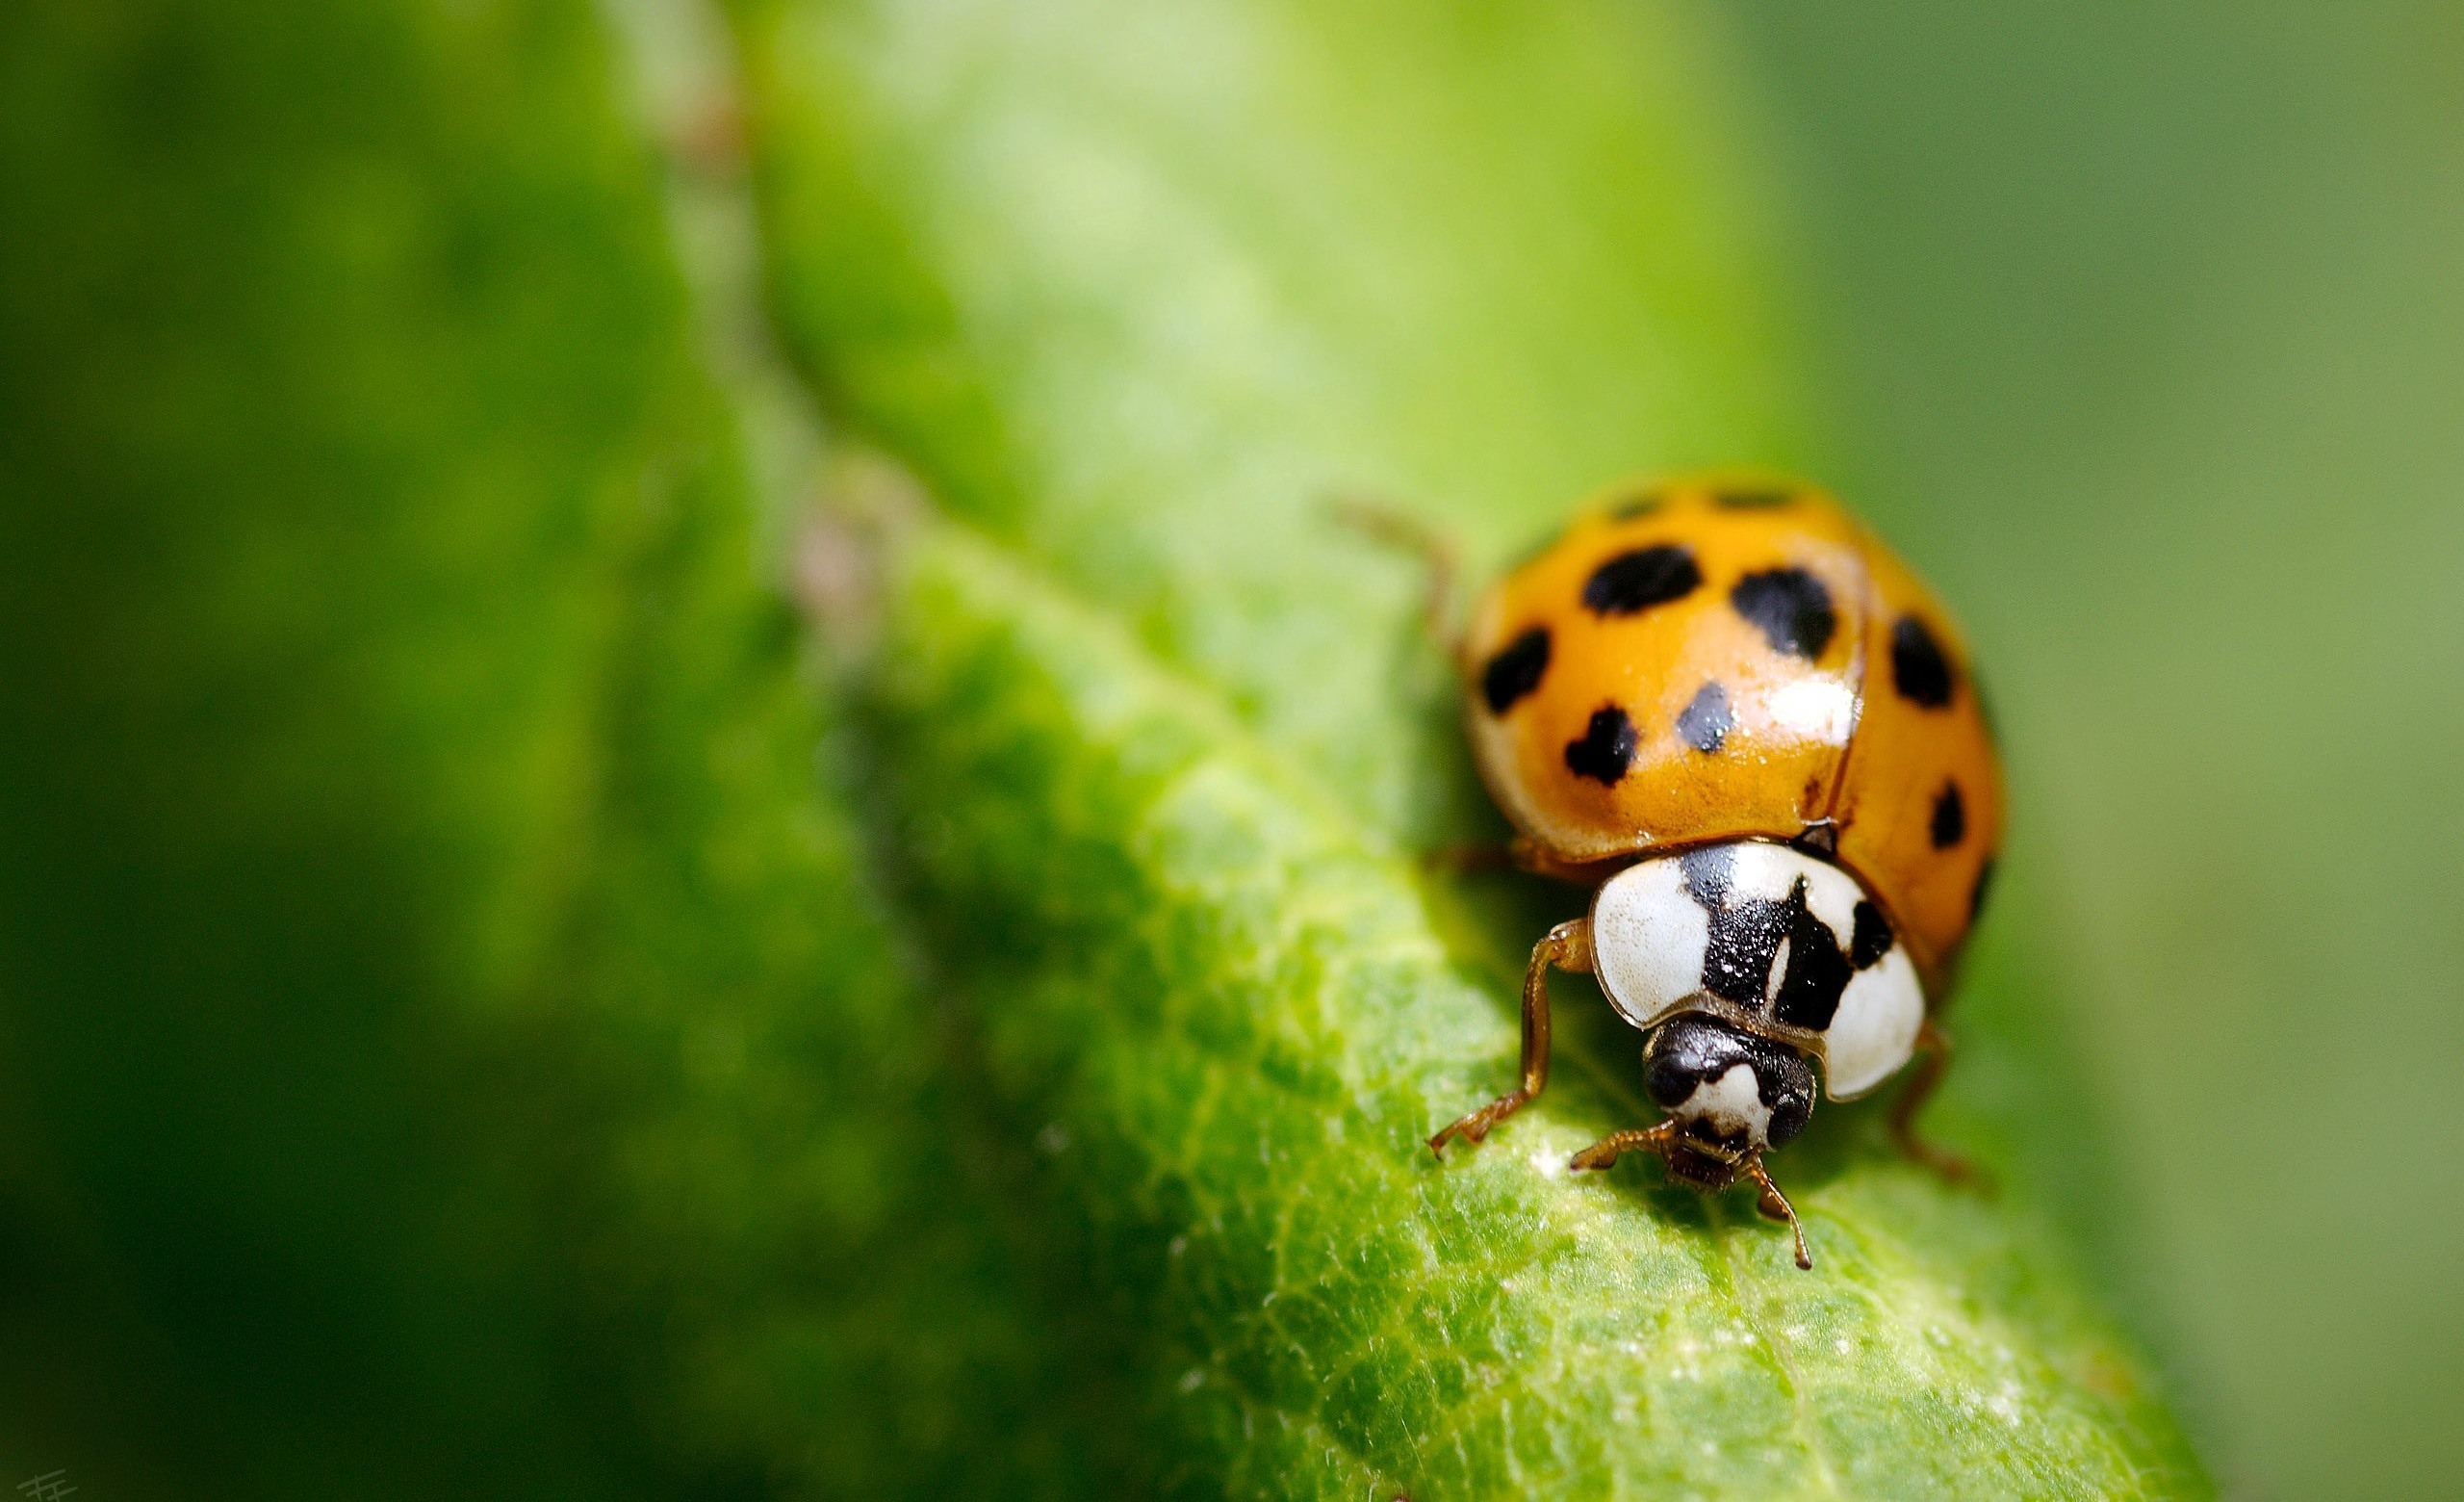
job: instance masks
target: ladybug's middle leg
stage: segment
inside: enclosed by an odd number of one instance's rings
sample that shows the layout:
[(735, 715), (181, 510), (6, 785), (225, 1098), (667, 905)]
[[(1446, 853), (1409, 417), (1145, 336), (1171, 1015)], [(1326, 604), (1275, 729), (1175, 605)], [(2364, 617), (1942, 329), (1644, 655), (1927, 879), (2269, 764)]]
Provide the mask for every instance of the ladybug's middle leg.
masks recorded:
[(1493, 1126), (1537, 1096), (1545, 1087), (1549, 1071), (1551, 1016), (1547, 978), (1553, 969), (1589, 974), (1593, 970), (1588, 919), (1578, 919), (1556, 925), (1535, 945), (1527, 967), (1523, 995), (1521, 1049), (1521, 1084), (1517, 1089), (1444, 1127), (1428, 1140), (1433, 1152), (1440, 1155), (1447, 1141), (1458, 1136), (1476, 1145)]
[(1989, 1178), (1965, 1158), (1922, 1139), (1915, 1131), (1915, 1118), (1938, 1085), (1949, 1061), (1950, 1040), (1929, 1018), (1918, 1032), (1915, 1047), (1922, 1056), (1911, 1079), (1894, 1103), (1888, 1123), (1892, 1141), (1901, 1152), (1931, 1169), (1952, 1183), (1990, 1189)]
[(1425, 853), (1421, 860), (1425, 868), (1456, 874), (1514, 870), (1595, 888), (1616, 869), (1617, 862), (1570, 862), (1557, 857), (1527, 836), (1517, 835), (1503, 844), (1452, 844)]

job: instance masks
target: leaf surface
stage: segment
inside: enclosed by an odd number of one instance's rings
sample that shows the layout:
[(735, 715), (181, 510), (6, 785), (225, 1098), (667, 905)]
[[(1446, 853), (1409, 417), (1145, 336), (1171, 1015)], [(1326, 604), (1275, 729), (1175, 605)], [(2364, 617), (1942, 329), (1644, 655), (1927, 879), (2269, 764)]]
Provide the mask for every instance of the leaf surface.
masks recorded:
[(1041, 1307), (1020, 1298), (994, 1229), (948, 1214), (938, 1051), (860, 867), (856, 826), (814, 763), (822, 729), (791, 611), (760, 573), (732, 416), (697, 357), (652, 154), (626, 115), (612, 40), (586, 3), (223, 6), (26, 5), (0, 21), (0, 201), (11, 271), (0, 287), (0, 538), (25, 566), (0, 611), (10, 713), (0, 720), (0, 1042), (15, 1078), (0, 1165), (0, 1326), (33, 1360), (1, 1378), (0, 1453), (100, 1493), (432, 1496), (474, 1486), (529, 1496), (743, 1493), (784, 1478), (844, 1495), (988, 1493), (973, 1425), (1002, 1428), (1001, 1480), (1038, 1470), (1050, 1496), (1087, 1493), (1074, 1450), (1032, 1438), (1050, 1401)]
[[(1408, 626), (1411, 571), (1325, 525), (1326, 495), (1365, 487), (1445, 518), (1492, 560), (1596, 484), (1664, 464), (1803, 459), (1747, 160), (1724, 126), (1717, 61), (1677, 9), (1558, 4), (1502, 11), (1389, 6), (898, 7), (752, 0), (737, 7), (776, 303), (789, 347), (839, 420), (892, 451), (970, 528), (933, 524), (904, 557), (864, 718), (882, 829), (928, 962), (964, 999), (996, 1128), (1039, 1151), (1024, 1188), (1058, 1250), (1042, 1276), (1117, 1311), (1114, 1339), (1142, 1397), (1149, 1482), (1187, 1494), (1411, 1494), (2168, 1495), (2204, 1490), (2196, 1466), (2040, 1213), (1952, 1194), (1879, 1150), (1872, 1107), (1829, 1108), (1783, 1163), (1821, 1263), (1809, 1278), (1746, 1205), (1663, 1188), (1648, 1166), (1576, 1182), (1564, 1156), (1605, 1130), (1650, 1119), (1631, 1088), (1633, 1037), (1603, 1024), (1587, 985), (1559, 990), (1567, 1054), (1549, 1097), (1476, 1151), (1434, 1164), (1420, 1139), (1509, 1080), (1520, 951), (1567, 899), (1510, 884), (1423, 883), (1411, 858), (1435, 839), (1494, 831), (1455, 746), (1444, 673)], [(2027, 1122), (1988, 1111), (1984, 1149), (2005, 1170), (2041, 1160)], [(1973, 1071), (2038, 1107), (2044, 1070), (1993, 1046)]]
[[(1437, 661), (1409, 630), (1410, 570), (1321, 524), (1325, 491), (1365, 487), (1446, 517), (1482, 559), (1538, 535), (1577, 491), (1637, 466), (1803, 456), (1787, 359), (1718, 62), (1678, 9), (760, 4), (735, 7), (781, 327), (834, 420), (892, 449), (965, 524), (932, 523), (893, 557), (879, 657), (851, 721), (815, 707), (787, 615), (758, 576), (732, 418), (713, 394), (598, 13), (568, 0), (476, 8), (401, 1), (365, 8), (31, 5), (0, 23), (0, 175), (13, 264), (0, 290), (0, 534), (29, 568), (5, 609), (13, 710), (0, 733), (0, 997), (15, 1074), (4, 1195), (10, 1262), (99, 1293), (123, 1351), (77, 1341), (78, 1397), (44, 1395), (0, 1437), (157, 1432), (162, 1488), (422, 1496), (474, 1478), (549, 1497), (666, 1486), (716, 1495), (1415, 1494), (2161, 1494), (2199, 1489), (2194, 1467), (2037, 1214), (1954, 1198), (1877, 1152), (1866, 1113), (1828, 1111), (1788, 1165), (1824, 1265), (1808, 1280), (1742, 1204), (1554, 1171), (1572, 1146), (1637, 1117), (1628, 1036), (1565, 987), (1560, 1083), (1483, 1150), (1438, 1166), (1417, 1139), (1506, 1078), (1518, 954), (1563, 894), (1417, 878), (1418, 847), (1495, 827), (1464, 767)], [(2042, 1071), (2016, 1025), (1992, 1034), (1950, 1120), (2005, 1166), (2053, 1160)], [(1, 1311), (30, 1346), (90, 1328), (28, 1278)]]

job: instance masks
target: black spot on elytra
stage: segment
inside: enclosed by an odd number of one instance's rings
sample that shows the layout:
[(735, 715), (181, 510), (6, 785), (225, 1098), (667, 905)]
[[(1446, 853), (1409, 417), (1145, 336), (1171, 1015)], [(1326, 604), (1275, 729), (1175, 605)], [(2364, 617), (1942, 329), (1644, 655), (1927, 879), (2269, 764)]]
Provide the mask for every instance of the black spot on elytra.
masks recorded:
[[(1747, 1011), (1768, 1011), (1779, 1022), (1818, 1031), (1828, 1027), (1856, 968), (1840, 948), (1838, 936), (1808, 908), (1806, 879), (1799, 877), (1784, 901), (1753, 898), (1729, 905), (1734, 853), (1724, 846), (1680, 857), (1689, 896), (1706, 911), (1707, 934), (1701, 983), (1705, 991)], [(1771, 977), (1784, 946), (1786, 959), (1775, 991)], [(1857, 943), (1876, 943), (1864, 928), (1861, 904)], [(1882, 952), (1887, 952), (1890, 930), (1883, 923)]]
[(1624, 501), (1611, 507), (1608, 514), (1612, 520), (1623, 522), (1635, 520), (1656, 513), (1666, 506), (1665, 497), (1656, 494), (1647, 494)]
[(1712, 497), (1714, 505), (1724, 509), (1740, 510), (1761, 510), (1782, 508), (1794, 503), (1797, 498), (1795, 493), (1784, 487), (1768, 486), (1747, 486), (1717, 490)]
[(1697, 751), (1706, 754), (1717, 753), (1734, 721), (1728, 695), (1720, 684), (1713, 682), (1705, 685), (1677, 717), (1675, 729), (1681, 739)]
[(1483, 695), (1491, 713), (1501, 715), (1517, 701), (1536, 690), (1551, 661), (1551, 634), (1545, 627), (1534, 627), (1519, 634), (1489, 660), (1482, 677)]
[(1899, 618), (1892, 630), (1890, 656), (1894, 687), (1902, 697), (1926, 709), (1940, 709), (1949, 705), (1955, 686), (1955, 673), (1936, 637), (1921, 620), (1912, 615)]
[(1682, 598), (1701, 585), (1702, 575), (1691, 552), (1681, 546), (1661, 545), (1621, 553), (1599, 565), (1585, 583), (1581, 603), (1602, 616), (1636, 614), (1651, 608)]
[(1766, 1132), (1769, 1146), (1777, 1147), (1792, 1139), (1805, 1127), (1813, 1107), (1814, 1078), (1806, 1061), (1791, 1049), (1746, 1032), (1717, 1018), (1683, 1014), (1656, 1028), (1643, 1050), (1646, 1090), (1662, 1110), (1676, 1111), (1703, 1085), (1717, 1081), (1739, 1063), (1748, 1066), (1756, 1081), (1758, 1098), (1772, 1114)]
[(1935, 849), (1947, 849), (1958, 844), (1964, 837), (1966, 829), (1964, 800), (1956, 782), (1946, 782), (1934, 801), (1929, 829), (1931, 842)]
[(1820, 580), (1803, 569), (1786, 567), (1748, 574), (1731, 590), (1731, 603), (1739, 614), (1760, 631), (1774, 650), (1811, 660), (1818, 658), (1835, 634), (1837, 622), (1828, 590)]
[(1849, 956), (1852, 966), (1859, 971), (1868, 969), (1886, 956), (1895, 945), (1895, 935), (1890, 925), (1878, 907), (1868, 901), (1861, 900), (1854, 911), (1854, 929)]
[(1567, 744), (1564, 762), (1575, 775), (1591, 778), (1612, 788), (1622, 778), (1631, 764), (1638, 739), (1634, 725), (1624, 710), (1610, 705), (1593, 712), (1584, 736)]
[(1971, 925), (1975, 922), (1987, 900), (1995, 872), (1996, 857), (1989, 856), (1980, 869), (1971, 893), (1969, 921)]

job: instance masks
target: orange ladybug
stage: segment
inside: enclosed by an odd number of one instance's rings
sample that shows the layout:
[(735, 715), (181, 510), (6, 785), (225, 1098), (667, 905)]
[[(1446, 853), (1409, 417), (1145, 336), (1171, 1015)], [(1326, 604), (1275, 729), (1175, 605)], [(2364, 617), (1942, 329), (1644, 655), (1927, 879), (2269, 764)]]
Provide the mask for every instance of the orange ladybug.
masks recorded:
[(1435, 1133), (1433, 1152), (1456, 1136), (1475, 1143), (1546, 1085), (1549, 1048), (1548, 970), (1592, 973), (1624, 1019), (1647, 1031), (1646, 1088), (1667, 1120), (1609, 1136), (1573, 1158), (1576, 1169), (1605, 1169), (1626, 1150), (1656, 1152), (1674, 1177), (1709, 1191), (1751, 1180), (1764, 1213), (1792, 1226), (1799, 1266), (1811, 1267), (1801, 1226), (1761, 1161), (1810, 1120), (1817, 1067), (1832, 1099), (1863, 1096), (1927, 1052), (1892, 1121), (1896, 1137), (1912, 1153), (1957, 1177), (1964, 1167), (1914, 1138), (1912, 1118), (1938, 1077), (1946, 1042), (1932, 1023), (1989, 884), (2004, 811), (1996, 754), (1961, 637), (1936, 599), (1904, 564), (1822, 491), (1803, 484), (1709, 476), (1616, 490), (1487, 593), (1459, 647), (1468, 731), (1484, 782), (1520, 834), (1511, 853), (1523, 868), (1595, 885), (1589, 916), (1558, 926), (1535, 946), (1525, 985), (1521, 1087)]

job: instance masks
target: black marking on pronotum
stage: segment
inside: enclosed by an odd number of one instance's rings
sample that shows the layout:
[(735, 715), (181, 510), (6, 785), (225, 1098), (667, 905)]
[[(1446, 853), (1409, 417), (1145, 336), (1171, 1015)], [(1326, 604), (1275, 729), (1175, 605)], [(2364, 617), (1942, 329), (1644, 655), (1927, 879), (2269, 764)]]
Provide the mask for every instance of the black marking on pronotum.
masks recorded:
[(1790, 935), (1786, 904), (1750, 898), (1733, 906), (1707, 910), (1707, 938), (1702, 978), (1703, 988), (1712, 995), (1749, 1010), (1761, 1011), (1767, 1003), (1770, 973), (1780, 946)]
[(1804, 1128), (1812, 1111), (1814, 1081), (1810, 1066), (1794, 1051), (1714, 1018), (1683, 1014), (1660, 1025), (1648, 1040), (1643, 1054), (1646, 1088), (1654, 1102), (1674, 1113), (1702, 1086), (1717, 1082), (1738, 1064), (1746, 1064), (1755, 1078), (1758, 1098), (1771, 1115), (1765, 1136), (1773, 1148), (1791, 1140)]
[(1482, 677), (1483, 695), (1491, 713), (1502, 715), (1517, 701), (1536, 690), (1551, 661), (1551, 635), (1546, 627), (1534, 627), (1520, 634), (1489, 660)]
[(1584, 736), (1567, 744), (1564, 762), (1574, 775), (1591, 778), (1610, 788), (1620, 781), (1630, 765), (1638, 743), (1634, 723), (1622, 709), (1612, 705), (1595, 711), (1589, 721)]
[(1707, 911), (1715, 911), (1725, 904), (1733, 875), (1734, 852), (1730, 846), (1714, 845), (1687, 852), (1680, 857), (1680, 868), (1691, 899)]
[(1791, 505), (1798, 497), (1786, 488), (1774, 486), (1744, 486), (1718, 490), (1712, 497), (1714, 505), (1724, 509), (1740, 510), (1777, 509)]
[(1926, 709), (1942, 709), (1950, 703), (1955, 687), (1955, 673), (1936, 637), (1921, 620), (1912, 615), (1902, 617), (1893, 625), (1890, 656), (1894, 687), (1902, 697)]
[(1582, 605), (1601, 616), (1630, 615), (1685, 597), (1702, 583), (1702, 576), (1691, 551), (1678, 545), (1659, 545), (1622, 553), (1601, 563), (1588, 578), (1582, 592)]
[(1972, 925), (1980, 914), (1989, 894), (1995, 872), (1996, 857), (1989, 856), (1980, 869), (1971, 893), (1969, 920)]
[[(1715, 848), (1680, 858), (1689, 895), (1706, 911), (1707, 934), (1701, 983), (1705, 991), (1746, 1011), (1768, 1011), (1778, 1022), (1817, 1031), (1828, 1027), (1857, 967), (1839, 947), (1838, 936), (1809, 909), (1806, 880), (1800, 875), (1784, 900), (1750, 898), (1729, 905), (1734, 865), (1732, 851)], [(1775, 988), (1772, 974), (1784, 949), (1785, 960)]]
[(1759, 630), (1774, 650), (1810, 660), (1818, 659), (1835, 633), (1837, 622), (1828, 590), (1819, 579), (1801, 568), (1784, 567), (1746, 575), (1731, 591), (1731, 603), (1741, 616)]
[(1930, 842), (1937, 850), (1952, 848), (1964, 839), (1966, 828), (1964, 801), (1956, 781), (1947, 781), (1934, 799), (1929, 828)]
[(1857, 971), (1868, 969), (1886, 956), (1895, 945), (1895, 935), (1890, 924), (1876, 905), (1869, 901), (1860, 900), (1854, 911), (1854, 929), (1850, 950), (1850, 962)]
[(1646, 494), (1623, 501), (1611, 507), (1608, 513), (1611, 519), (1620, 522), (1631, 521), (1656, 513), (1665, 507), (1666, 501), (1663, 496), (1654, 493)]
[(1717, 753), (1734, 721), (1728, 695), (1720, 683), (1706, 683), (1676, 719), (1675, 728), (1681, 738), (1698, 752), (1706, 754)]
[(1834, 931), (1806, 906), (1807, 882), (1801, 876), (1793, 887), (1788, 903), (1789, 915), (1787, 964), (1773, 1000), (1773, 1016), (1781, 1023), (1820, 1031), (1830, 1025), (1854, 971)]

